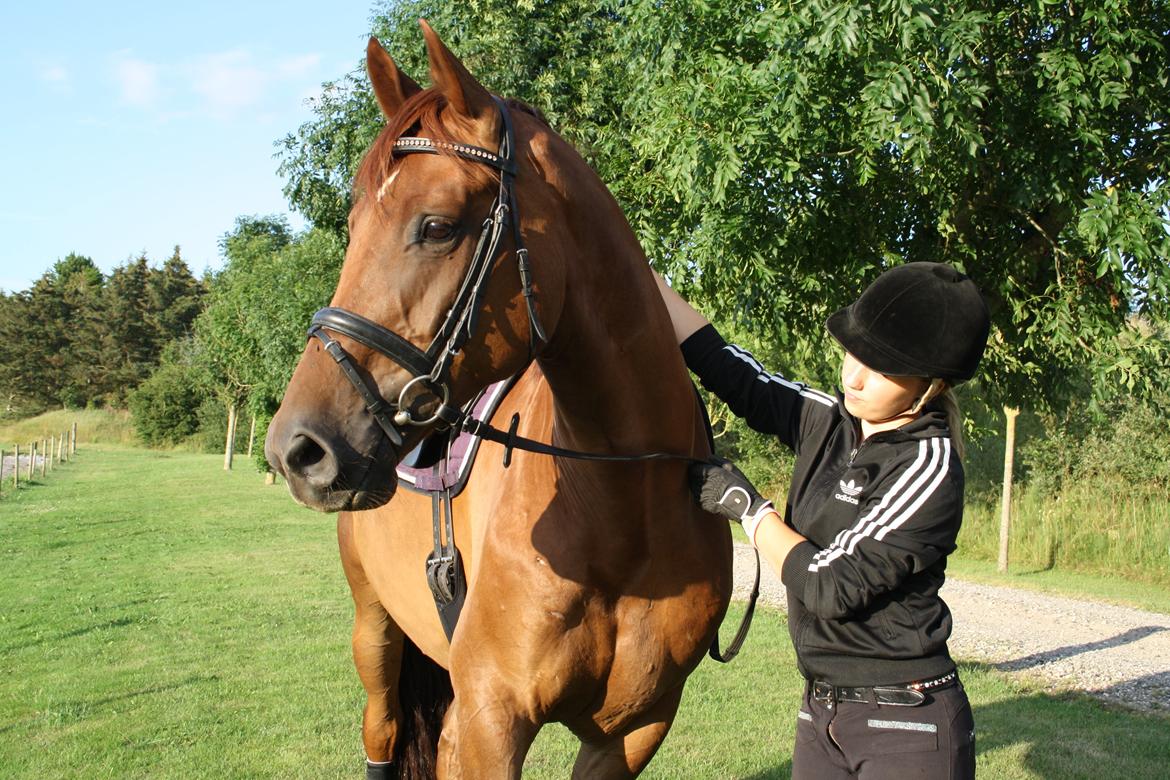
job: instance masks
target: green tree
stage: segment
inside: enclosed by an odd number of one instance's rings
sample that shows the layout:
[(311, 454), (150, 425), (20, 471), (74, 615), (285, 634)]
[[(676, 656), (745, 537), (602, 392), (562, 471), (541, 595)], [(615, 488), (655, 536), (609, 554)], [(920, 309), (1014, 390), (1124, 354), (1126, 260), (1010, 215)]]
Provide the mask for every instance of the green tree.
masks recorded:
[(187, 335), (193, 322), (202, 309), (202, 300), (206, 291), (200, 281), (195, 278), (181, 256), (180, 247), (176, 246), (172, 255), (159, 270), (151, 273), (148, 279), (147, 295), (151, 321), (156, 331), (156, 343), (164, 346), (173, 340)]
[(149, 377), (129, 393), (127, 401), (136, 434), (148, 446), (175, 445), (196, 434), (199, 428), (198, 410), (208, 395), (208, 390), (202, 382), (194, 354), (197, 347), (191, 337), (172, 340), (164, 351), (158, 366)]
[(149, 375), (158, 361), (157, 334), (150, 320), (148, 285), (151, 272), (146, 255), (142, 255), (112, 270), (103, 289), (100, 315), (104, 326), (101, 336), (99, 362), (94, 368), (96, 397), (113, 406), (123, 406), (128, 393)]
[[(425, 86), (429, 74), (418, 19), (424, 17), (488, 87), (499, 94), (522, 99), (542, 111), (549, 121), (600, 166), (622, 147), (610, 134), (621, 123), (616, 111), (625, 87), (624, 60), (615, 35), (622, 22), (621, 14), (603, 4), (573, 0), (537, 3), (508, 0), (482, 0), (472, 3), (426, 0), (402, 0), (377, 4), (371, 28), (403, 70)], [(351, 202), (350, 185), (359, 162), (385, 123), (371, 93), (365, 70), (355, 51), (355, 70), (343, 77), (324, 85), (321, 95), (310, 103), (316, 117), (279, 142), (280, 172), (287, 180), (285, 196), (316, 226), (344, 236)]]
[(618, 187), (654, 261), (724, 318), (749, 321), (825, 379), (835, 359), (820, 324), (890, 263), (938, 259), (959, 265), (979, 280), (992, 308), (995, 334), (982, 371), (988, 397), (1057, 407), (1084, 390), (1105, 385), (1093, 378), (1125, 371), (1124, 356), (1111, 348), (1131, 313), (1164, 313), (1170, 281), (1167, 207), (1170, 202), (1170, 150), (1165, 131), (1170, 110), (1170, 7), (1164, 2), (910, 2), (704, 3), (667, 11), (656, 1), (625, 2), (625, 48), (648, 54), (630, 62), (631, 90), (623, 112), (636, 158)]
[[(313, 312), (327, 303), (337, 283), (344, 247), (338, 236), (318, 229), (296, 237), (272, 228), (282, 222), (268, 218), (240, 218), (233, 232), (224, 237), (226, 266), (210, 287), (207, 307), (195, 322), (196, 354), (206, 383), (225, 408), (245, 405), (259, 420), (257, 436), (262, 437), (268, 420), (275, 411), (305, 342), (305, 332)], [(257, 451), (257, 463), (263, 464), (262, 452)]]
[(71, 253), (35, 281), (28, 290), (5, 296), (0, 304), (0, 385), (9, 413), (34, 413), (53, 406), (85, 404), (88, 376), (84, 363), (92, 331), (88, 328), (100, 299), (102, 275), (90, 258)]

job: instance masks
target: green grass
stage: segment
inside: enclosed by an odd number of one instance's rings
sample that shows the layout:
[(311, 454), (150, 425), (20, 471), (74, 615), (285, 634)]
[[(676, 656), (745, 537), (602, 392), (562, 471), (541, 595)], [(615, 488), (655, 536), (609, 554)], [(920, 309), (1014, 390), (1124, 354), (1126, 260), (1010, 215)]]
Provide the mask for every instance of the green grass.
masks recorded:
[[(0, 499), (0, 766), (0, 777), (330, 778), (361, 777), (360, 717), (363, 698), (348, 652), (352, 606), (338, 562), (333, 520), (295, 507), (282, 487), (267, 487), (252, 469), (223, 472), (222, 457), (87, 445), (73, 462)], [(977, 714), (980, 776), (990, 778), (1162, 777), (1167, 756), (1169, 720), (1115, 709), (1083, 696), (1052, 694), (969, 663), (963, 670)], [(652, 778), (787, 778), (800, 687), (782, 613), (763, 610), (741, 655), (728, 667), (705, 661), (691, 679), (676, 725), (645, 776)], [(564, 778), (573, 760), (576, 746), (563, 727), (542, 730), (526, 764), (525, 778)]]
[(94, 443), (132, 445), (136, 442), (129, 411), (100, 409), (79, 409), (75, 410), (56, 410), (32, 417), (0, 424), (0, 444), (10, 454), (13, 444), (19, 444), (22, 449), (30, 442), (51, 436), (57, 436), (70, 429), (75, 422), (78, 426), (78, 441), (81, 445)]
[[(1092, 483), (1066, 486), (1056, 497), (1026, 487), (1013, 493), (1009, 567), (1022, 572), (1057, 571), (1101, 576), (1105, 580), (1140, 582), (1170, 592), (1170, 501), (1163, 490), (1141, 485), (1097, 480)], [(998, 559), (1000, 506), (977, 502), (967, 506), (958, 544), (960, 554), (969, 560), (994, 562)]]

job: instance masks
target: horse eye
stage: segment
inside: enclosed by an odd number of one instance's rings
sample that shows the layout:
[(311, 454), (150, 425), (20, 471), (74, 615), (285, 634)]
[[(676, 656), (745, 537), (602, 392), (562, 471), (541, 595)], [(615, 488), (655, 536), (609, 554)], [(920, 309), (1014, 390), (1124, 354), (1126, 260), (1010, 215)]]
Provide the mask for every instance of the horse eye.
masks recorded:
[(454, 227), (450, 222), (433, 219), (429, 219), (424, 224), (421, 233), (423, 239), (429, 241), (444, 241), (450, 239), (455, 232)]

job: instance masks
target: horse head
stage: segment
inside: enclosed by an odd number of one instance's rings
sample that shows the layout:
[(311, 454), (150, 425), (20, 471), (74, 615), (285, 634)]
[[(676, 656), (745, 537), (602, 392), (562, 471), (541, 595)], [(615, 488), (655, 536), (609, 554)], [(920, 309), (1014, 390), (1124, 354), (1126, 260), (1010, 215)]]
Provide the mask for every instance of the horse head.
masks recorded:
[(486, 385), (519, 372), (535, 357), (555, 328), (564, 295), (564, 270), (553, 247), (529, 268), (526, 242), (542, 249), (556, 246), (556, 199), (545, 165), (535, 160), (534, 147), (546, 147), (554, 133), (531, 112), (516, 111), (487, 91), (423, 21), (432, 87), (424, 90), (402, 72), (374, 38), (366, 48), (371, 87), (387, 124), (368, 151), (355, 178), (347, 249), (339, 283), (329, 306), (315, 315), (307, 344), (267, 435), (266, 455), (299, 502), (321, 511), (370, 509), (391, 500), (397, 485), (395, 466), (431, 429), (451, 422), (456, 409)]

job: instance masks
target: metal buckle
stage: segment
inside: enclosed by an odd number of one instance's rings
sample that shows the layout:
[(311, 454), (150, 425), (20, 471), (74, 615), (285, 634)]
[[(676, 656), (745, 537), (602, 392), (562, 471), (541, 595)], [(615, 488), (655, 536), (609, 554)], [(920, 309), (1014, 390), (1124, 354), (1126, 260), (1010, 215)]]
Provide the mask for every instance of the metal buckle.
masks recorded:
[[(410, 425), (419, 426), (425, 426), (440, 421), (442, 417), (442, 412), (448, 404), (449, 398), (449, 390), (446, 384), (442, 383), (436, 384), (442, 395), (434, 392), (435, 383), (427, 376), (417, 376), (406, 383), (401, 390), (397, 405), (398, 410), (394, 416), (394, 423), (400, 426)], [(437, 411), (429, 418), (422, 420), (416, 420), (411, 416), (411, 412), (405, 405), (405, 397), (409, 388), (417, 382), (428, 382), (427, 389), (441, 403)]]
[(925, 702), (926, 696), (922, 691), (905, 687), (892, 687), (874, 686), (873, 690), (874, 698), (878, 704), (894, 706), (905, 706), (912, 707), (920, 705)]
[(435, 557), (427, 558), (426, 565), (428, 583), (435, 599), (446, 605), (455, 599), (455, 556), (445, 556)]

